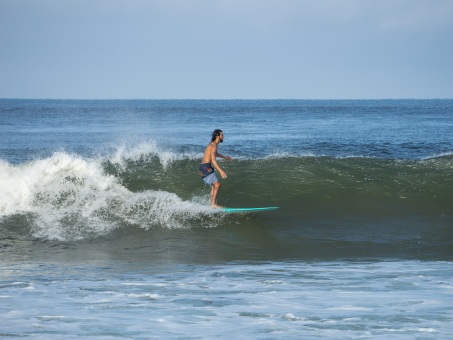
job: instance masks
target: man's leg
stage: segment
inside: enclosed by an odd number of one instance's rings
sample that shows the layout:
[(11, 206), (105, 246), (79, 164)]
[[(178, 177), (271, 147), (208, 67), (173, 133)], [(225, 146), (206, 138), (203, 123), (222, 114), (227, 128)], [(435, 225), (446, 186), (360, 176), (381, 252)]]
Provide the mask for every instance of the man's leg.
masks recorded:
[(220, 182), (216, 181), (218, 182), (214, 182), (211, 186), (211, 207), (215, 208), (219, 208), (220, 206), (217, 205), (217, 198), (221, 184), (220, 186)]

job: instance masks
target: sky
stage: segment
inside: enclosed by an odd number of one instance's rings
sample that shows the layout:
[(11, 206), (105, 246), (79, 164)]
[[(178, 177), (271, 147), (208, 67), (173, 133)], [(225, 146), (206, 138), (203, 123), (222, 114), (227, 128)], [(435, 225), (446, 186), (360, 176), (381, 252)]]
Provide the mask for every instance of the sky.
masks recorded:
[(379, 99), (402, 98), (453, 98), (453, 0), (0, 0), (0, 98), (91, 99)]

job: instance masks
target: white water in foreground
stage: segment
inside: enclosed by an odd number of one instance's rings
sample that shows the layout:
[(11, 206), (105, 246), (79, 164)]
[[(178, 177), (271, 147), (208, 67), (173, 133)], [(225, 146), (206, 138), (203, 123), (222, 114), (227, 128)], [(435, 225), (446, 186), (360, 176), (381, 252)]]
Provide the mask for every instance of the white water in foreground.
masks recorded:
[(0, 284), (0, 336), (30, 336), (35, 339), (93, 337), (104, 339), (185, 338), (254, 338), (275, 339), (340, 338), (407, 339), (421, 338), (446, 339), (453, 337), (453, 264), (449, 262), (428, 262), (404, 261), (367, 263), (335, 262), (312, 263), (300, 262), (256, 263), (234, 263), (216, 266), (192, 265), (176, 265), (159, 268), (157, 264), (142, 269), (119, 272), (117, 266), (81, 267), (64, 267), (48, 264), (24, 264), (3, 268)]

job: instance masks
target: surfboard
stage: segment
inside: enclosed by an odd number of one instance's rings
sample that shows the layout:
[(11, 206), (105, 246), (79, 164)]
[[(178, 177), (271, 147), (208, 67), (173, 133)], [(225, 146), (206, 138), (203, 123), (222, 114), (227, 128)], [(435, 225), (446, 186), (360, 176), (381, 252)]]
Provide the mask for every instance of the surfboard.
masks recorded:
[(245, 208), (223, 208), (219, 211), (232, 213), (239, 212), (251, 212), (266, 211), (279, 209), (279, 207), (271, 206), (273, 207), (263, 207)]

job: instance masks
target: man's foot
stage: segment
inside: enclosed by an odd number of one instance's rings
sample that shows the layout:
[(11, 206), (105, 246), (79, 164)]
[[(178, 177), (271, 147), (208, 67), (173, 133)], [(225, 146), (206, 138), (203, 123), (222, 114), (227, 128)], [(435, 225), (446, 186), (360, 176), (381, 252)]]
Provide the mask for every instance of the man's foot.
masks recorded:
[(223, 208), (223, 207), (216, 204), (212, 204), (214, 205), (211, 205), (211, 208), (219, 209)]

